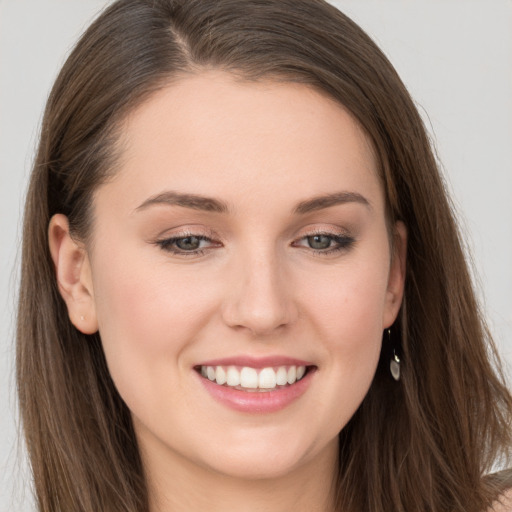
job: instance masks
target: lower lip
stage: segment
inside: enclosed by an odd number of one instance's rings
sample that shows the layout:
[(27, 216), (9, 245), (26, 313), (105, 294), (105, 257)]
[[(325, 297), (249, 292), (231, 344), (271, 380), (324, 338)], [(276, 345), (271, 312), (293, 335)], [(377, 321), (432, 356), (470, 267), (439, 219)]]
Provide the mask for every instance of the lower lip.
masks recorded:
[(304, 394), (308, 388), (313, 378), (314, 370), (310, 369), (302, 379), (291, 385), (271, 391), (243, 391), (220, 385), (203, 377), (198, 373), (198, 377), (209, 394), (216, 400), (226, 406), (237, 411), (248, 413), (270, 413), (279, 411), (285, 408)]

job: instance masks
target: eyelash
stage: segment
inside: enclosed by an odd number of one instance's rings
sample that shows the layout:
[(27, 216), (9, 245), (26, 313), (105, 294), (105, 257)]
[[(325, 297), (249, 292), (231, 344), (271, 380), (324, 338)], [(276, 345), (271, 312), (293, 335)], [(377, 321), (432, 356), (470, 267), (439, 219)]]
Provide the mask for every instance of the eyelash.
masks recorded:
[(322, 231), (318, 231), (306, 235), (300, 238), (299, 241), (307, 240), (314, 237), (323, 236), (329, 238), (335, 245), (326, 249), (321, 250), (310, 247), (301, 246), (293, 245), (299, 247), (303, 247), (312, 250), (314, 254), (321, 255), (328, 255), (344, 251), (349, 251), (355, 242), (354, 238), (348, 235), (336, 234)]
[(210, 237), (203, 235), (199, 235), (191, 233), (184, 233), (174, 237), (158, 240), (157, 239), (156, 244), (163, 250), (170, 253), (178, 255), (187, 257), (196, 256), (201, 256), (206, 253), (207, 250), (212, 248), (210, 247), (206, 248), (187, 251), (178, 248), (177, 249), (175, 245), (178, 241), (187, 239), (188, 238), (194, 238), (201, 242), (204, 241), (208, 242), (212, 242), (212, 239)]
[[(209, 250), (220, 246), (220, 242), (213, 242), (212, 238), (204, 235), (200, 235), (192, 233), (183, 233), (178, 236), (162, 239), (155, 242), (162, 250), (176, 255), (188, 257), (202, 256)], [(296, 245), (297, 242), (293, 242), (293, 247), (302, 247), (310, 250), (317, 255), (327, 255), (343, 251), (349, 251), (355, 242), (354, 238), (350, 236), (320, 231), (304, 235), (298, 241), (303, 241), (313, 237), (324, 236), (330, 239), (331, 243), (335, 243), (335, 247), (330, 247), (326, 249), (315, 249), (300, 245)], [(201, 249), (197, 249), (188, 251), (177, 248), (175, 244), (179, 241), (192, 237), (200, 242), (212, 242), (214, 246)]]

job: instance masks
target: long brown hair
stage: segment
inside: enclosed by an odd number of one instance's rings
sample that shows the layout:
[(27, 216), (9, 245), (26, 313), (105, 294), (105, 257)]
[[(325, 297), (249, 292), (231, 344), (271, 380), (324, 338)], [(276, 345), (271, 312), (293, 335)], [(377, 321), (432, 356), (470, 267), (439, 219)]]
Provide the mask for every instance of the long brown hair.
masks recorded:
[[(511, 455), (512, 398), (501, 376), (496, 352), (476, 301), (452, 210), (420, 116), (391, 64), (367, 35), (345, 15), (321, 0), (120, 0), (109, 6), (85, 33), (66, 62), (49, 97), (43, 121), (41, 139), (30, 182), (24, 219), (21, 283), (17, 333), (17, 381), (23, 426), (41, 512), (72, 511), (147, 512), (148, 500), (143, 468), (129, 412), (110, 379), (99, 334), (86, 335), (73, 328), (59, 293), (48, 248), (47, 231), (51, 216), (60, 212), (68, 216), (73, 236), (86, 241), (91, 229), (91, 203), (94, 190), (116, 172), (118, 130), (124, 117), (156, 90), (185, 75), (210, 68), (222, 69), (246, 80), (273, 80), (303, 83), (323, 92), (349, 109), (370, 136), (378, 156), (389, 222), (401, 219), (409, 233), (405, 299), (389, 340), (384, 339), (379, 367), (371, 387), (360, 408), (340, 434), (340, 447), (337, 504), (340, 511), (484, 511), (498, 486), (482, 478), (499, 458)], [(392, 380), (387, 369), (391, 348), (398, 350), (403, 363), (401, 382)]]

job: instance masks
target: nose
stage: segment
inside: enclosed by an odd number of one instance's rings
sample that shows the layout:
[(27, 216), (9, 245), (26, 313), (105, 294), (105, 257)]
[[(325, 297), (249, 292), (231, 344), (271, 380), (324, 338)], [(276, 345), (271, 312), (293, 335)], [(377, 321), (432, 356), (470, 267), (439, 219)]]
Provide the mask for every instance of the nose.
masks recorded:
[(227, 284), (227, 292), (222, 314), (225, 323), (232, 328), (249, 332), (254, 336), (267, 336), (292, 324), (298, 316), (297, 306), (294, 297), (292, 283), (287, 277), (287, 273), (275, 254), (254, 254), (242, 257), (235, 263), (231, 269)]

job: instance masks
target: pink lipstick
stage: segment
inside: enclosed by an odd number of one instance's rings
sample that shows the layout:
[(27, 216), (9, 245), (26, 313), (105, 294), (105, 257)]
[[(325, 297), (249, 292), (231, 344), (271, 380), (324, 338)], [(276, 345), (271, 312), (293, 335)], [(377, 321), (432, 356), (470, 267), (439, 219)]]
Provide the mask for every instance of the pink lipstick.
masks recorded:
[(309, 387), (317, 368), (309, 362), (293, 358), (278, 356), (259, 358), (248, 356), (231, 357), (205, 361), (194, 367), (198, 377), (208, 393), (217, 401), (235, 410), (250, 413), (269, 413), (278, 411), (286, 407), (305, 393)]

